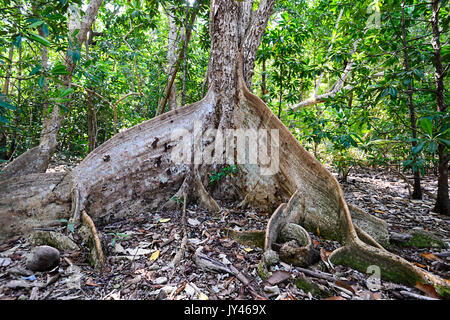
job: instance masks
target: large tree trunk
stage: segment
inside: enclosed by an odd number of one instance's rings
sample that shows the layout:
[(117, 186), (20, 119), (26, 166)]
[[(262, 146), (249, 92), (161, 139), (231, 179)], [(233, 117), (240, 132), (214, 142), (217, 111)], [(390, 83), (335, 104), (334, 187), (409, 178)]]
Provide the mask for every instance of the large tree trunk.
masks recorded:
[[(56, 149), (58, 135), (64, 119), (64, 115), (61, 111), (59, 105), (53, 105), (51, 113), (47, 115), (44, 121), (41, 133), (40, 142), (38, 146), (27, 151), (5, 167), (2, 173), (3, 177), (12, 177), (25, 175), (35, 173), (41, 173), (45, 172), (52, 156)], [(87, 34), (91, 27), (96, 17), (101, 4), (103, 0), (91, 0), (81, 23), (72, 15), (69, 24), (69, 36), (71, 36), (76, 29), (80, 29), (76, 36), (76, 44), (80, 49), (86, 38)], [(66, 88), (70, 88), (72, 80), (72, 73), (76, 67), (71, 56), (67, 54), (65, 58), (64, 63), (69, 74), (64, 76), (62, 80)], [(70, 102), (66, 102), (66, 109), (70, 109)]]
[[(326, 168), (302, 147), (298, 141), (260, 98), (249, 92), (246, 83), (250, 82), (257, 49), (273, 6), (274, 1), (261, 1), (258, 11), (242, 12), (249, 5), (232, 0), (213, 0), (211, 4), (211, 60), (208, 74), (210, 86), (207, 94), (201, 101), (169, 112), (120, 133), (94, 150), (69, 175), (37, 175), (0, 181), (0, 215), (2, 234), (23, 232), (41, 223), (49, 223), (63, 217), (72, 217), (77, 220), (84, 209), (95, 221), (118, 217), (129, 216), (170, 205), (174, 196), (185, 194), (209, 211), (217, 210), (218, 206), (204, 186), (211, 169), (238, 163), (241, 172), (231, 188), (226, 182), (220, 185), (220, 192), (212, 193), (219, 200), (231, 195), (231, 190), (246, 204), (267, 210), (278, 208), (269, 222), (268, 234), (277, 234), (285, 223), (301, 224), (310, 231), (319, 230), (323, 237), (341, 242), (344, 246), (332, 254), (333, 262), (349, 265), (366, 273), (369, 265), (378, 265), (384, 278), (411, 284), (430, 281), (426, 275), (412, 264), (386, 251), (376, 242), (388, 241), (386, 224), (356, 208), (349, 210), (338, 182)], [(240, 149), (239, 133), (246, 133), (251, 140)], [(248, 161), (241, 159), (238, 150), (244, 150), (250, 159), (255, 152), (258, 157)], [(235, 149), (219, 148), (224, 140)], [(432, 278), (432, 284), (443, 285), (441, 280)], [(243, 33), (244, 21), (252, 21)], [(23, 218), (31, 212), (33, 217)], [(233, 134), (238, 134), (236, 144)], [(31, 198), (27, 193), (27, 189), (33, 194)], [(288, 205), (279, 205), (290, 200)], [(20, 185), (21, 178), (26, 184)], [(253, 14), (253, 19), (245, 20)], [(352, 215), (357, 225), (353, 224)]]

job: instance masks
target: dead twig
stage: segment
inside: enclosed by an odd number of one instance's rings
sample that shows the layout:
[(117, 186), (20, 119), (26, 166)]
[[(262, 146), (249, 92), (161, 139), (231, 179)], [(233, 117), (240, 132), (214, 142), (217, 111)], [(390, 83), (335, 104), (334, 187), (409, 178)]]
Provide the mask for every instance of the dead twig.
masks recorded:
[(238, 270), (232, 265), (227, 265), (215, 259), (209, 257), (201, 253), (202, 246), (195, 251), (194, 260), (197, 266), (202, 269), (209, 271), (216, 272), (223, 272), (228, 273), (232, 275), (240, 281), (249, 291), (253, 296), (257, 296), (264, 299), (268, 299), (265, 293), (252, 285), (253, 281), (248, 279), (245, 275)]
[(399, 293), (406, 297), (411, 298), (417, 299), (420, 300), (440, 300), (435, 298), (425, 296), (418, 294), (413, 293), (408, 291), (403, 290)]

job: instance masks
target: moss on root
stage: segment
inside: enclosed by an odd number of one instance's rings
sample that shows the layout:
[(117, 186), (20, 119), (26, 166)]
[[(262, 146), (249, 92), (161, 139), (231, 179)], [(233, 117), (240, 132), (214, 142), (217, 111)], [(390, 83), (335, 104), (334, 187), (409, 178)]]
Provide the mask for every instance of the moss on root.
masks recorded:
[[(347, 266), (362, 272), (367, 273), (369, 267), (374, 266), (378, 267), (380, 270), (380, 275), (381, 279), (412, 286), (416, 285), (417, 282), (423, 282), (423, 278), (414, 270), (414, 267), (402, 259), (386, 252), (377, 252), (381, 255), (377, 255), (376, 249), (366, 250), (368, 251), (356, 249), (352, 246), (345, 246), (335, 251), (330, 257), (330, 261), (334, 264)], [(390, 259), (385, 259), (388, 255)]]
[(258, 263), (257, 272), (260, 277), (263, 281), (267, 280), (271, 275), (271, 273), (267, 270), (265, 262), (262, 260)]
[(432, 233), (424, 230), (411, 230), (406, 233), (411, 234), (412, 238), (403, 244), (402, 245), (407, 247), (426, 248), (431, 248), (433, 247), (438, 248), (445, 249), (446, 247), (445, 243), (438, 237)]

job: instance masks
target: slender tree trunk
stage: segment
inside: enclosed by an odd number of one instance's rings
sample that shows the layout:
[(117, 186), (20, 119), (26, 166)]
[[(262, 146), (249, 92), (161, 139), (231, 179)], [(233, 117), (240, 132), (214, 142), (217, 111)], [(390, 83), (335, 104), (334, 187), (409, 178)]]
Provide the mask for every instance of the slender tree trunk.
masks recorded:
[[(179, 38), (178, 35), (178, 28), (174, 17), (172, 12), (173, 6), (172, 4), (169, 5), (168, 22), (169, 26), (168, 41), (168, 47), (167, 56), (168, 66), (167, 70), (168, 78), (168, 83), (170, 79), (176, 71), (177, 55), (176, 56), (177, 47), (177, 43)], [(177, 108), (177, 90), (174, 82), (170, 91), (168, 101), (169, 110), (173, 110)]]
[[(434, 50), (434, 60), (433, 60), (435, 68), (436, 93), (437, 111), (445, 115), (446, 110), (447, 110), (444, 99), (444, 87), (443, 70), (441, 52), (440, 34), (439, 25), (439, 12), (440, 8), (439, 4), (440, 0), (433, 0), (431, 5), (432, 9), (432, 17), (431, 21), (433, 34), (432, 39), (432, 46)], [(446, 148), (444, 144), (440, 143), (438, 147), (439, 164), (438, 165), (438, 185), (437, 200), (433, 211), (445, 215), (450, 215), (448, 175), (448, 165), (450, 156), (450, 152), (446, 152)]]
[(261, 87), (261, 98), (264, 102), (268, 102), (266, 100), (266, 96), (265, 96), (267, 92), (266, 79), (266, 59), (263, 59), (262, 64), (262, 70)]
[[(169, 99), (171, 90), (175, 83), (175, 79), (180, 67), (180, 63), (184, 55), (184, 49), (183, 51), (185, 41), (189, 42), (191, 34), (192, 27), (195, 21), (197, 14), (197, 10), (194, 10), (190, 17), (190, 28), (188, 28), (188, 33), (184, 35), (183, 44), (180, 51), (179, 50), (176, 62), (174, 66), (172, 74), (168, 78), (167, 85), (165, 91), (163, 99), (159, 103), (158, 108), (156, 114), (157, 116), (162, 114), (165, 110), (166, 105)], [(200, 6), (200, 2), (196, 5)]]
[[(88, 139), (88, 153), (92, 152), (96, 148), (97, 138), (97, 120), (95, 107), (93, 103), (93, 90), (89, 86), (86, 94), (87, 108), (87, 117)], [(89, 38), (87, 38), (85, 42), (86, 54), (86, 59), (89, 60), (90, 58), (90, 44), (92, 43), (93, 33), (92, 28), (89, 34)]]
[(281, 64), (280, 67), (280, 80), (279, 97), (278, 114), (278, 118), (281, 119), (282, 104), (283, 90), (283, 64)]
[[(410, 118), (413, 142), (411, 144), (414, 149), (417, 145), (417, 129), (415, 109), (413, 98), (413, 86), (412, 82), (413, 80), (411, 75), (411, 80), (408, 85), (408, 89), (407, 93), (408, 97), (408, 102)], [(410, 71), (410, 64), (408, 52), (407, 37), (407, 33), (405, 15), (405, 3), (406, 2), (402, 1), (402, 40), (403, 44), (404, 64), (404, 69), (408, 74)], [(415, 169), (417, 170), (413, 170), (414, 178), (414, 187), (412, 195), (412, 199), (422, 199), (422, 195), (420, 173), (419, 169)], [(417, 160), (417, 155), (414, 155), (414, 159)]]
[[(4, 84), (2, 90), (3, 95), (6, 96), (8, 95), (9, 91), (10, 82), (10, 78), (12, 74), (12, 70), (14, 49), (14, 45), (12, 44), (9, 49), (8, 58), (9, 60), (6, 75)], [(8, 160), (7, 143), (8, 138), (7, 140), (8, 135), (7, 131), (2, 129), (0, 133), (0, 159), (7, 160)]]
[[(18, 51), (17, 74), (18, 78), (17, 85), (17, 107), (20, 108), (22, 103), (22, 79), (21, 81), (22, 73), (22, 69), (23, 65), (22, 63), (23, 57), (22, 53), (23, 48), (20, 44)], [(11, 158), (14, 154), (16, 150), (16, 141), (17, 131), (13, 129), (11, 136), (11, 141), (8, 154), (8, 158)], [(15, 110), (15, 112), (13, 121), (13, 125), (15, 128), (19, 124), (20, 118), (20, 114), (18, 110)]]
[(2, 91), (5, 96), (8, 95), (10, 82), (10, 78), (12, 73), (12, 63), (14, 51), (14, 45), (12, 44), (9, 49), (8, 58), (9, 60), (6, 74), (5, 81), (3, 87), (3, 91)]
[[(186, 92), (187, 70), (187, 62), (188, 64), (187, 57), (188, 43), (188, 39), (185, 35), (184, 39), (183, 50), (183, 72), (182, 87), (182, 91), (181, 104), (183, 107), (186, 103)], [(184, 32), (186, 36), (189, 32), (190, 34), (188, 19), (189, 21), (189, 2), (190, 1), (186, 0), (185, 21), (185, 28)]]

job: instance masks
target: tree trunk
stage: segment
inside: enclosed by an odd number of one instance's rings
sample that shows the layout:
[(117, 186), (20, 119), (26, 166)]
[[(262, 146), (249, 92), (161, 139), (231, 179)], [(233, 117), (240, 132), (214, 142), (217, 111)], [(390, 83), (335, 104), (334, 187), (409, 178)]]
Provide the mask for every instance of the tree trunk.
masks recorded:
[(267, 86), (266, 85), (266, 59), (263, 59), (262, 64), (262, 70), (261, 87), (261, 99), (266, 103)]
[[(169, 6), (168, 23), (169, 25), (168, 44), (167, 58), (168, 64), (167, 72), (168, 76), (168, 82), (172, 75), (176, 72), (175, 70), (177, 62), (177, 54), (176, 56), (178, 37), (178, 29), (172, 11), (173, 6), (171, 3)], [(173, 84), (169, 94), (168, 102), (169, 110), (173, 110), (177, 108), (177, 93), (176, 86), (177, 85)]]
[[(444, 115), (446, 111), (446, 106), (444, 100), (444, 89), (443, 70), (441, 52), (440, 34), (439, 25), (439, 0), (433, 0), (431, 5), (432, 9), (432, 17), (431, 21), (433, 34), (432, 40), (432, 44), (434, 51), (434, 58), (436, 86), (437, 111)], [(450, 215), (450, 205), (448, 179), (448, 166), (450, 155), (444, 144), (440, 143), (438, 147), (439, 164), (438, 165), (438, 185), (437, 200), (433, 211), (445, 215)]]
[[(409, 82), (408, 87), (407, 96), (408, 94), (408, 102), (410, 118), (413, 142), (411, 144), (414, 149), (417, 145), (417, 129), (415, 109), (413, 98), (413, 88), (412, 83), (413, 79), (411, 76), (411, 82)], [(405, 4), (402, 0), (402, 36), (404, 59), (404, 69), (406, 73), (410, 73), (410, 65), (408, 52), (407, 35), (405, 16)], [(412, 195), (412, 199), (422, 200), (422, 194), (420, 177), (420, 173), (419, 169), (413, 170), (414, 178), (414, 187)], [(414, 155), (414, 159), (417, 160), (417, 155)]]
[[(187, 62), (188, 64), (187, 57), (188, 43), (188, 39), (185, 35), (184, 39), (183, 48), (183, 70), (182, 87), (181, 104), (182, 106), (186, 105), (186, 92), (187, 70)], [(189, 30), (189, 24), (188, 20), (189, 16), (189, 2), (190, 1), (186, 0), (185, 21), (184, 32), (186, 35), (192, 31)]]
[(88, 106), (87, 114), (88, 136), (88, 153), (92, 152), (96, 147), (98, 130), (97, 129), (97, 119), (96, 114), (95, 107), (92, 102), (92, 95), (91, 93), (87, 93), (87, 108)]
[[(43, 124), (39, 146), (38, 146), (27, 151), (6, 166), (3, 171), (3, 177), (9, 177), (20, 176), (35, 173), (41, 173), (45, 172), (52, 156), (56, 149), (57, 143), (57, 139), (64, 117), (58, 105), (53, 105), (51, 113), (47, 115)], [(85, 15), (82, 19), (81, 23), (77, 23), (73, 16), (69, 23), (69, 36), (71, 36), (76, 29), (79, 29), (76, 39), (76, 44), (80, 49), (86, 38), (87, 34), (91, 27), (96, 17), (101, 4), (103, 0), (91, 0), (86, 11)], [(66, 55), (64, 63), (69, 74), (64, 76), (62, 80), (66, 88), (71, 88), (72, 72), (74, 71), (75, 65), (70, 55)], [(65, 104), (66, 109), (70, 109), (70, 101)]]
[[(338, 182), (328, 170), (300, 145), (298, 141), (265, 104), (248, 90), (246, 83), (251, 82), (254, 61), (261, 37), (254, 26), (266, 25), (275, 1), (262, 0), (256, 12), (242, 12), (249, 5), (233, 0), (212, 0), (210, 17), (211, 47), (208, 75), (209, 90), (201, 101), (166, 113), (120, 133), (94, 150), (69, 174), (48, 174), (34, 175), (0, 181), (0, 235), (23, 232), (40, 224), (48, 224), (64, 217), (71, 217), (77, 221), (84, 210), (95, 220), (130, 216), (169, 205), (174, 197), (185, 194), (210, 212), (217, 211), (219, 207), (204, 185), (209, 173), (225, 165), (239, 164), (239, 174), (232, 185), (223, 182), (213, 195), (219, 200), (226, 200), (234, 192), (245, 204), (266, 210), (278, 208), (269, 222), (267, 234), (277, 235), (285, 223), (300, 224), (312, 233), (319, 229), (322, 237), (338, 241), (345, 245), (330, 256), (334, 263), (346, 264), (366, 273), (369, 265), (379, 265), (383, 278), (410, 284), (431, 281), (423, 271), (404, 260), (384, 250), (377, 242), (387, 242), (387, 224), (356, 208), (348, 207)], [(244, 32), (240, 29), (244, 24), (245, 18), (252, 15), (257, 16)], [(242, 143), (242, 134), (248, 135), (249, 143)], [(444, 285), (440, 279), (433, 278), (433, 284)], [(257, 152), (258, 158), (251, 158)], [(288, 205), (280, 204), (289, 200)], [(24, 219), (31, 212), (31, 217)]]

